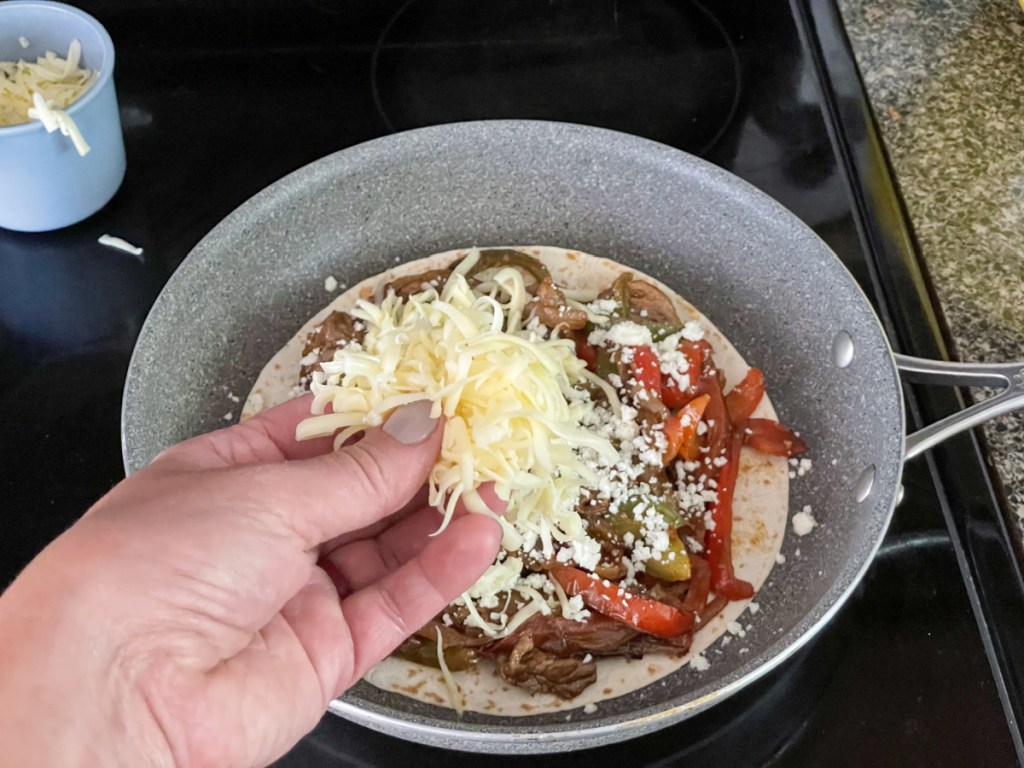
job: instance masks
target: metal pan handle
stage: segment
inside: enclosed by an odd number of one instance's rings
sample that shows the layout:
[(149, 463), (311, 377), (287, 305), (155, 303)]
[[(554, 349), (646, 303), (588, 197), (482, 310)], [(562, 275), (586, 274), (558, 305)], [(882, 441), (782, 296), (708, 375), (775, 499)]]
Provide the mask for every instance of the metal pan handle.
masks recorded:
[(907, 436), (905, 443), (905, 458), (910, 459), (952, 436), (1004, 414), (1018, 410), (1024, 410), (1024, 362), (987, 364), (935, 361), (895, 354), (895, 361), (903, 379), (912, 382), (971, 387), (990, 387), (1004, 390), (994, 396), (947, 417)]

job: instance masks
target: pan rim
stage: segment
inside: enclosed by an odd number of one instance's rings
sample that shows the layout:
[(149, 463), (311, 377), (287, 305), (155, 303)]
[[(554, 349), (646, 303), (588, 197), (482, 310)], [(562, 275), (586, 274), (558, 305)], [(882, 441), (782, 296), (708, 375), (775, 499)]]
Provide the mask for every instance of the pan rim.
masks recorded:
[[(878, 520), (878, 534), (863, 551), (867, 554), (838, 595), (827, 594), (821, 599), (832, 603), (807, 627), (799, 631), (799, 623), (746, 663), (735, 669), (735, 679), (708, 695), (666, 708), (653, 705), (634, 712), (593, 721), (525, 727), (473, 724), (471, 729), (431, 717), (412, 719), (391, 714), (395, 708), (380, 708), (367, 701), (355, 702), (344, 696), (329, 703), (329, 711), (357, 723), (399, 738), (474, 752), (496, 752), (535, 753), (569, 751), (625, 740), (667, 726), (709, 708), (775, 669), (813, 639), (849, 599), (873, 561), (891, 523), (905, 454), (905, 444), (901, 439), (895, 480), (897, 488), (886, 489), (890, 496), (884, 518)], [(783, 220), (826, 250), (844, 273), (878, 329), (887, 354), (889, 374), (897, 393), (900, 434), (906, 435), (906, 410), (892, 348), (884, 327), (861, 286), (831, 248), (792, 212), (746, 181), (703, 160), (661, 143), (615, 131), (566, 123), (524, 120), (496, 120), (467, 122), (422, 128), (373, 140), (336, 152), (294, 171), (253, 196), (227, 216), (196, 245), (165, 286), (186, 279), (214, 240), (237, 231), (239, 211), (261, 210), (274, 203), (275, 195), (313, 177), (343, 152), (349, 157), (386, 143), (425, 137), (432, 133), (485, 129), (490, 132), (503, 129), (514, 135), (518, 131), (577, 131), (604, 138), (621, 149), (668, 152), (699, 168), (716, 187), (733, 198), (739, 193), (764, 213)], [(133, 455), (126, 428), (130, 415), (133, 377), (137, 378), (146, 331), (161, 310), (160, 296), (147, 316), (131, 358), (122, 401), (122, 453), (128, 475), (139, 456)], [(511, 725), (523, 719), (504, 718)]]

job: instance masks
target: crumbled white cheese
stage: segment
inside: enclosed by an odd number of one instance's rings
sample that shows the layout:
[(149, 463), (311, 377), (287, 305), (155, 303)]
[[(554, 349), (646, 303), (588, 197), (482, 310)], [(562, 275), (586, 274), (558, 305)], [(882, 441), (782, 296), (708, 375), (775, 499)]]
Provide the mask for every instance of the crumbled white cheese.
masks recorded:
[(782, 553), (778, 553), (775, 557), (775, 562), (780, 565), (786, 563), (786, 557)]
[(613, 299), (597, 299), (587, 304), (587, 309), (594, 314), (609, 316), (613, 314), (619, 307), (619, 303)]
[(318, 362), (319, 358), (320, 348), (315, 348), (299, 360), (301, 366), (311, 366)]
[(794, 468), (790, 473), (791, 478), (795, 476), (801, 477), (810, 472), (812, 465), (812, 460), (805, 458), (790, 458), (789, 461), (790, 466)]
[(661, 373), (672, 380), (680, 390), (685, 390), (691, 385), (688, 373), (689, 364), (684, 354), (677, 349), (664, 351), (657, 349)]
[(559, 562), (565, 563), (573, 561), (585, 570), (592, 571), (597, 567), (601, 556), (601, 544), (583, 533), (578, 539), (562, 547), (558, 552), (556, 557)]
[(328, 275), (324, 281), (324, 287), (325, 291), (329, 292), (333, 292), (337, 290), (339, 284), (336, 278), (332, 275)]
[(710, 663), (704, 655), (700, 654), (696, 654), (689, 660), (689, 666), (694, 670), (698, 672), (704, 672), (710, 668)]
[(592, 714), (596, 712), (598, 708), (596, 704), (591, 702), (586, 704), (583, 708), (584, 713), (588, 714)]
[(738, 622), (734, 621), (729, 621), (726, 626), (727, 631), (731, 634), (740, 637), (745, 637), (746, 632), (742, 626)]
[(817, 526), (817, 522), (813, 516), (811, 507), (807, 505), (801, 511), (796, 513), (792, 517), (792, 527), (795, 534), (801, 537), (809, 534)]
[(222, 416), (222, 420), (227, 421), (231, 421), (233, 418), (233, 412), (229, 411)]
[(757, 602), (751, 601), (748, 606), (749, 610), (752, 615), (756, 615), (759, 612), (760, 608), (759, 604)]
[(685, 323), (681, 333), (682, 338), (691, 341), (698, 341), (704, 339), (704, 333), (703, 329), (698, 321), (692, 320)]
[(20, 45), (23, 49), (27, 49), (30, 45), (30, 41), (24, 36), (19, 36), (18, 41)]
[(612, 343), (623, 347), (644, 346), (649, 346), (653, 343), (650, 328), (631, 321), (623, 321), (614, 324), (609, 329), (595, 329), (588, 337), (588, 342), (594, 346), (607, 346)]

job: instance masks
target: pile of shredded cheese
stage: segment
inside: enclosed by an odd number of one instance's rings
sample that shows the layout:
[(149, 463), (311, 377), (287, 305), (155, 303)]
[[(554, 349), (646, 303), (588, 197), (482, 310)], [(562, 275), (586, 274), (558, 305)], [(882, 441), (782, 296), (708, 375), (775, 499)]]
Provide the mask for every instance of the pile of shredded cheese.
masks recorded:
[[(547, 552), (554, 552), (554, 541), (567, 544), (585, 537), (584, 525), (576, 509), (581, 490), (598, 484), (601, 464), (613, 464), (621, 458), (608, 439), (583, 425), (594, 420), (594, 405), (586, 388), (588, 382), (605, 390), (615, 409), (620, 408), (614, 391), (576, 357), (573, 341), (548, 337), (548, 330), (537, 319), (527, 320), (528, 296), (521, 271), (508, 266), (474, 289), (465, 276), (481, 256), (475, 249), (460, 263), (440, 292), (432, 288), (405, 299), (390, 294), (377, 305), (361, 300), (352, 314), (364, 325), (364, 340), (339, 350), (312, 378), (313, 414), (297, 427), (299, 440), (334, 434), (339, 445), (357, 432), (381, 424), (395, 407), (426, 398), (434, 402), (433, 415), (446, 417), (440, 457), (429, 477), (430, 503), (444, 510), (443, 531), (460, 501), (471, 512), (492, 514), (477, 492), (488, 481), (509, 507), (498, 519), (503, 527), (503, 554), (461, 599), (471, 614), (471, 622), (493, 636), (507, 633), (538, 611), (550, 613), (549, 601), (535, 588), (519, 578), (523, 562), (512, 554), (538, 541)], [(487, 622), (476, 607), (496, 607), (495, 594), (514, 590), (532, 603), (514, 616), (515, 625)], [(560, 595), (570, 616), (583, 611)], [(583, 459), (583, 451), (598, 461)]]
[[(497, 560), (453, 605), (465, 609), (465, 623), (494, 638), (508, 635), (534, 615), (558, 611), (563, 617), (583, 621), (590, 615), (579, 596), (570, 597), (545, 573), (524, 574), (524, 557), (552, 558), (593, 572), (601, 557), (601, 545), (589, 536), (578, 508), (584, 490), (592, 505), (604, 499), (612, 511), (629, 502), (639, 534), (625, 534), (632, 551), (623, 560), (629, 585), (649, 558), (659, 558), (669, 546), (668, 523), (655, 507), (661, 492), (641, 480), (646, 468), (660, 469), (666, 444), (662, 431), (642, 435), (636, 409), (620, 402), (615, 387), (625, 383), (613, 375), (611, 384), (591, 373), (576, 355), (574, 341), (555, 337), (528, 309), (529, 296), (520, 270), (507, 266), (473, 287), (465, 276), (481, 258), (479, 250), (471, 250), (440, 289), (429, 286), (409, 298), (387, 295), (376, 304), (361, 300), (352, 312), (364, 337), (341, 348), (312, 375), (313, 415), (298, 425), (298, 440), (333, 435), (338, 446), (358, 432), (381, 424), (396, 407), (425, 398), (433, 401), (433, 416), (446, 416), (441, 454), (429, 477), (430, 503), (443, 511), (443, 531), (460, 501), (470, 512), (492, 514), (479, 495), (479, 486), (490, 482), (509, 508), (499, 519), (505, 534)], [(630, 345), (653, 343), (668, 374), (684, 378), (685, 362), (672, 359), (681, 338), (699, 339), (704, 333), (695, 321), (656, 345), (648, 329), (631, 322), (610, 322), (617, 303), (601, 298), (581, 306), (596, 327), (588, 341), (628, 352)], [(686, 508), (700, 512), (715, 491), (687, 484), (681, 470), (680, 494)], [(594, 403), (589, 388), (600, 388), (607, 402)], [(508, 615), (513, 594), (517, 596), (517, 611)]]
[(80, 155), (88, 154), (90, 148), (73, 120), (65, 111), (95, 83), (97, 72), (80, 67), (81, 46), (78, 40), (72, 40), (66, 59), (51, 51), (31, 62), (25, 60), (11, 61), (0, 61), (0, 126), (12, 126), (38, 119), (49, 133), (57, 131), (70, 138)]

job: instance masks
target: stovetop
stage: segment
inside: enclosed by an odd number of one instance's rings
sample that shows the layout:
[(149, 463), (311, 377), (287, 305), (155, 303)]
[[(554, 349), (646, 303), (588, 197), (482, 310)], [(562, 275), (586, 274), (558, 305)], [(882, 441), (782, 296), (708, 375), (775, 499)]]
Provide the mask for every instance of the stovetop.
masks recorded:
[[(199, 238), (237, 205), (279, 177), (330, 152), (398, 130), (465, 119), (532, 118), (595, 124), (652, 138), (705, 157), (753, 183), (786, 205), (824, 238), (865, 288), (898, 349), (939, 358), (945, 349), (941, 327), (833, 1), (663, 0), (421, 0), (364, 2), (332, 0), (228, 0), (216, 3), (86, 0), (78, 3), (105, 23), (117, 46), (117, 83), (128, 155), (126, 183), (111, 204), (88, 221), (58, 233), (27, 235), (0, 231), (0, 454), (3, 463), (0, 579), (5, 585), (32, 556), (123, 476), (118, 429), (121, 392), (131, 347), (160, 288)], [(1012, 766), (1019, 762), (1024, 606), (1019, 569), (976, 437), (967, 434), (906, 467), (906, 492), (879, 556), (849, 603), (806, 649), (769, 676), (698, 717), (645, 738), (571, 757), (499, 758), (492, 765), (565, 765), (593, 759), (646, 767), (712, 761), (715, 766), (920, 765)], [(472, 758), (390, 739), (328, 715), (279, 765), (454, 766)], [(960, 406), (957, 392), (914, 389), (907, 392), (913, 416), (933, 419)], [(141, 258), (105, 249), (95, 241), (108, 232), (146, 248)], [(72, 376), (77, 384), (72, 398), (51, 386)]]

